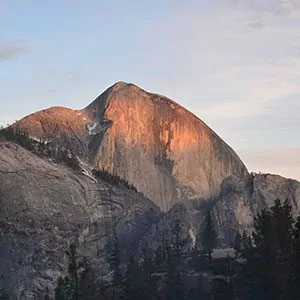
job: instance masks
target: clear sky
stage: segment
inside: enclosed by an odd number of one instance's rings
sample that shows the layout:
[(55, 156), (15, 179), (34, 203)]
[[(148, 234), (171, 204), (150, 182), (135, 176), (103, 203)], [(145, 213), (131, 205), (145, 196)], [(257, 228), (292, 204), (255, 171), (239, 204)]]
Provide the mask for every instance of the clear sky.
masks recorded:
[(150, 0), (105, 1), (97, 0), (0, 0), (0, 124), (9, 123), (39, 109), (55, 105), (77, 108), (83, 108), (105, 89), (117, 81), (132, 82), (147, 90), (166, 95), (189, 109), (201, 118), (235, 149), (251, 171), (273, 172), (300, 180), (300, 0)]

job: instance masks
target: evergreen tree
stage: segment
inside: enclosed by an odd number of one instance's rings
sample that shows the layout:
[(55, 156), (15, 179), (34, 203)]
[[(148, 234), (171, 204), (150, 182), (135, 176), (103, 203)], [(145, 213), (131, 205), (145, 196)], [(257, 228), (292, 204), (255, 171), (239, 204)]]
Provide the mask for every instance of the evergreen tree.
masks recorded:
[(110, 238), (108, 242), (107, 248), (108, 256), (108, 260), (110, 267), (110, 268), (113, 272), (112, 291), (112, 296), (113, 300), (118, 298), (121, 290), (121, 282), (122, 278), (121, 265), (121, 249), (119, 239), (117, 235), (115, 226), (113, 226)]
[(79, 281), (78, 277), (79, 277), (78, 271), (79, 273), (79, 268), (78, 264), (77, 259), (76, 247), (75, 244), (71, 244), (69, 250), (66, 251), (66, 252), (68, 259), (68, 272), (70, 280), (71, 288), (74, 300), (78, 300), (78, 296), (79, 286), (78, 281)]
[(208, 255), (208, 262), (210, 263), (212, 259), (212, 255), (213, 249), (216, 245), (217, 239), (217, 232), (216, 232), (214, 223), (210, 212), (207, 212), (207, 214), (204, 221), (204, 228), (202, 232), (202, 240), (201, 238), (203, 248), (205, 253)]
[(50, 300), (51, 299), (50, 296), (49, 288), (47, 287), (46, 286), (45, 292), (43, 298), (43, 300)]
[(95, 276), (89, 266), (87, 258), (78, 258), (75, 244), (71, 244), (69, 248), (66, 253), (68, 260), (68, 274), (64, 277), (59, 277), (55, 291), (55, 300), (87, 300), (100, 299), (97, 294), (95, 284)]
[(165, 255), (165, 251), (161, 245), (159, 245), (155, 251), (155, 263), (157, 267), (158, 267), (162, 266), (165, 262), (166, 257)]
[(182, 237), (183, 235), (182, 231), (182, 227), (181, 223), (179, 219), (176, 219), (175, 223), (171, 231), (172, 231), (173, 237), (173, 241), (172, 241), (176, 252), (176, 256), (178, 260), (180, 260), (182, 252), (182, 249), (184, 245), (184, 241)]
[(118, 238), (116, 234), (115, 230), (113, 231), (112, 250), (110, 256), (110, 264), (111, 268), (114, 272), (113, 279), (114, 283), (116, 286), (120, 284), (122, 276), (121, 271), (121, 250)]
[(251, 254), (252, 248), (252, 240), (251, 235), (247, 235), (249, 234), (245, 231), (247, 230), (243, 230), (241, 237), (240, 252), (244, 258)]
[[(178, 300), (185, 299), (185, 288), (183, 278), (183, 272), (182, 268), (180, 264), (181, 260), (181, 253), (178, 249), (178, 244), (174, 242), (170, 244), (166, 243), (165, 248), (166, 246), (166, 255), (167, 259), (166, 264), (167, 273), (166, 271), (165, 290), (165, 300)], [(175, 225), (173, 232), (175, 237), (175, 241), (177, 240), (176, 235), (178, 238), (178, 229), (179, 227)]]
[(299, 286), (300, 278), (300, 216), (298, 216), (294, 227), (293, 238), (293, 246), (291, 266), (292, 266), (292, 270), (291, 283), (290, 281), (291, 288), (292, 298), (295, 299), (300, 295), (300, 284)]
[(183, 278), (183, 273), (174, 262), (174, 260), (177, 261), (176, 256), (174, 253), (174, 257), (170, 256), (168, 260), (167, 268), (166, 283), (165, 288), (166, 300), (181, 300), (186, 299), (185, 296), (185, 288)]
[(237, 258), (241, 250), (242, 242), (242, 237), (239, 230), (236, 233), (234, 240), (234, 246), (235, 254), (235, 258)]
[[(157, 299), (157, 290), (156, 279), (153, 275), (154, 266), (152, 265), (152, 261), (148, 259), (141, 264), (139, 264), (131, 255), (125, 276), (123, 286), (122, 299), (127, 300), (137, 300), (141, 299), (146, 300), (150, 300)], [(151, 255), (146, 255), (149, 257)]]
[[(293, 240), (294, 242), (293, 233), (294, 235), (293, 226), (294, 222), (291, 211), (291, 207), (286, 200), (283, 204), (278, 200), (276, 200), (274, 206), (267, 210), (264, 210), (254, 218), (254, 228), (253, 239), (254, 245), (251, 251), (246, 252), (244, 257), (248, 260), (244, 270), (244, 275), (249, 285), (248, 288), (252, 290), (252, 294), (253, 298), (274, 299), (291, 299), (291, 282), (293, 277), (292, 258)], [(243, 241), (246, 239), (243, 236)]]
[[(2, 300), (9, 299), (9, 295), (8, 294), (4, 288), (0, 288), (0, 300)], [(0, 280), (4, 279), (3, 278), (3, 276), (0, 276)]]

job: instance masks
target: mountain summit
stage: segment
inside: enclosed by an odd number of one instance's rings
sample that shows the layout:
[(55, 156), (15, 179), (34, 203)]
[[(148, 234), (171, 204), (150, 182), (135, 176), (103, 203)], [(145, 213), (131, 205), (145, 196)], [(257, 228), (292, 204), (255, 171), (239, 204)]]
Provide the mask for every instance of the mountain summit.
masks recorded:
[(268, 174), (250, 174), (235, 152), (214, 132), (196, 116), (173, 101), (163, 96), (146, 92), (135, 85), (119, 82), (108, 89), (82, 110), (55, 107), (43, 110), (26, 117), (0, 132), (0, 274), (6, 275), (0, 282), (0, 287), (10, 291), (13, 299), (41, 299), (48, 288), (53, 291), (59, 277), (66, 274), (66, 258), (62, 255), (71, 242), (75, 242), (81, 252), (92, 261), (98, 275), (110, 274), (109, 264), (111, 253), (107, 252), (107, 246), (118, 236), (124, 257), (137, 254), (147, 248), (156, 251), (179, 223), (187, 248), (191, 250), (202, 230), (203, 216), (210, 211), (218, 233), (218, 245), (232, 245), (237, 230), (253, 230), (253, 216), (263, 209), (272, 206), (275, 199), (288, 200), (293, 208), (293, 213), (299, 212), (300, 202), (300, 182)]
[(222, 182), (227, 178), (232, 177), (241, 179), (248, 175), (246, 168), (235, 152), (214, 132), (203, 122), (193, 114), (173, 101), (163, 96), (147, 92), (133, 84), (118, 82), (109, 88), (84, 109), (75, 111), (64, 108), (51, 108), (31, 115), (19, 121), (18, 126), (36, 138), (51, 137), (55, 143), (62, 144), (71, 148), (83, 160), (98, 170), (104, 169), (113, 174), (117, 175), (133, 184), (162, 209), (166, 211), (178, 202), (196, 201), (218, 196)]

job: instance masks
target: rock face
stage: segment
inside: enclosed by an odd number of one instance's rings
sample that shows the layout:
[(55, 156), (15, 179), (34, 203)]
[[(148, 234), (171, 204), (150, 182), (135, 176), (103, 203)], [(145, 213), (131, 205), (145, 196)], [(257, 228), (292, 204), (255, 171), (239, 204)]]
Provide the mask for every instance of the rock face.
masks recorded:
[[(65, 271), (65, 258), (61, 255), (71, 241), (76, 241), (81, 252), (105, 266), (105, 248), (111, 229), (115, 228), (122, 242), (122, 250), (139, 252), (146, 245), (155, 249), (164, 237), (170, 235), (178, 219), (182, 222), (182, 232), (189, 242), (188, 247), (195, 243), (195, 238), (200, 229), (206, 208), (213, 210), (221, 244), (231, 242), (237, 229), (252, 229), (253, 214), (271, 205), (276, 198), (291, 201), (295, 213), (299, 213), (300, 197), (300, 182), (273, 175), (250, 174), (235, 152), (203, 122), (187, 110), (165, 97), (147, 92), (131, 84), (117, 83), (102, 94), (83, 110), (74, 110), (56, 107), (35, 113), (13, 124), (12, 128), (27, 132), (32, 139), (42, 141), (51, 147), (51, 152), (58, 153), (57, 148), (69, 149), (81, 159), (84, 168), (76, 172), (62, 165), (55, 164), (52, 160), (40, 157), (11, 142), (0, 140), (0, 274), (6, 275), (0, 283), (10, 290), (13, 299), (41, 299), (41, 292), (46, 286), (53, 287), (58, 276)], [(122, 186), (115, 186), (95, 179), (88, 173), (92, 169), (104, 169), (135, 185), (141, 194)]]
[(255, 174), (253, 178), (253, 183), (254, 189), (253, 198), (256, 203), (263, 202), (265, 207), (273, 206), (275, 200), (279, 199), (283, 201), (288, 200), (291, 204), (293, 208), (294, 213), (300, 213), (300, 182), (292, 179), (288, 179), (277, 175), (269, 174)]
[(142, 236), (160, 216), (160, 209), (149, 200), (141, 195), (125, 188), (113, 186), (103, 182), (98, 182), (87, 176), (73, 171), (67, 168), (39, 158), (16, 144), (0, 141), (0, 274), (5, 276), (0, 282), (10, 293), (11, 299), (42, 299), (41, 293), (47, 286), (51, 289), (55, 286), (57, 278), (65, 272), (65, 258), (63, 254), (71, 242), (75, 242), (78, 246), (80, 251), (93, 260), (97, 259), (103, 265), (105, 254), (105, 247), (111, 228), (115, 227), (121, 241), (122, 249), (129, 251), (137, 246)]
[[(132, 84), (128, 84), (120, 82), (108, 89), (86, 108), (81, 111), (72, 111), (64, 109), (55, 108), (34, 114), (18, 122), (18, 126), (24, 129), (34, 136), (43, 136), (51, 131), (51, 137), (61, 144), (68, 145), (80, 156), (96, 169), (104, 169), (123, 178), (134, 185), (161, 208), (166, 211), (179, 201), (185, 203), (191, 199), (207, 199), (218, 195), (220, 191), (220, 185), (228, 177), (242, 178), (248, 175), (246, 168), (234, 151), (206, 125), (194, 115), (179, 105), (163, 96), (149, 93)], [(72, 138), (73, 143), (69, 141), (66, 135)]]
[(209, 128), (199, 119), (187, 110), (163, 96), (148, 93), (131, 84), (119, 83), (113, 87), (106, 97), (102, 95), (91, 104), (85, 111), (94, 113), (94, 118), (98, 123), (109, 122), (110, 126), (107, 130), (97, 148), (91, 162), (97, 168), (103, 168), (115, 173), (136, 185), (138, 189), (151, 199), (164, 210), (168, 210), (175, 202), (185, 202), (191, 199), (209, 198), (219, 194), (220, 186), (224, 179), (230, 176), (241, 178), (247, 174), (247, 170), (234, 151), (227, 145)]

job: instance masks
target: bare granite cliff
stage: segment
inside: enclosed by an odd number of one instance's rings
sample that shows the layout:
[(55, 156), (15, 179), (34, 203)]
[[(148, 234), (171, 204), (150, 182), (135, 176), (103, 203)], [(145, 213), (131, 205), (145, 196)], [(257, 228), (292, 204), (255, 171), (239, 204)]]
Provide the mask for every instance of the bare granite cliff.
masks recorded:
[(118, 175), (132, 183), (148, 197), (164, 210), (170, 209), (174, 203), (217, 196), (220, 191), (220, 186), (224, 179), (230, 176), (241, 178), (248, 174), (244, 165), (234, 151), (205, 124), (194, 115), (179, 105), (167, 98), (159, 95), (149, 93), (132, 84), (118, 83), (102, 95), (84, 110), (96, 121), (90, 127), (94, 129), (102, 124), (109, 124), (102, 139), (93, 145), (91, 163), (94, 167), (100, 169), (104, 168), (110, 172)]
[(5, 141), (0, 141), (0, 274), (5, 276), (0, 282), (0, 286), (9, 291), (10, 299), (42, 299), (43, 293), (47, 287), (51, 290), (55, 287), (57, 278), (66, 272), (66, 262), (65, 251), (70, 243), (76, 243), (80, 252), (102, 266), (100, 271), (105, 272), (105, 264), (106, 258), (105, 247), (112, 228), (116, 228), (120, 241), (122, 249), (129, 252), (138, 245), (140, 240), (152, 225), (160, 217), (161, 211), (151, 201), (140, 194), (120, 186), (116, 187), (102, 181), (97, 181), (89, 176), (54, 163), (40, 158), (16, 144)]
[(13, 125), (26, 131), (31, 136), (37, 139), (47, 139), (58, 145), (66, 147), (73, 151), (83, 160), (96, 169), (104, 169), (123, 178), (134, 185), (161, 208), (166, 211), (179, 201), (185, 203), (192, 199), (205, 199), (217, 196), (220, 192), (221, 183), (227, 178), (231, 176), (242, 178), (248, 175), (247, 169), (237, 155), (222, 139), (197, 117), (187, 110), (173, 101), (163, 96), (146, 92), (135, 85), (119, 82), (108, 89), (83, 110), (79, 111), (56, 107), (44, 110), (26, 117)]
[(208, 202), (220, 208), (216, 213), (219, 226), (223, 232), (230, 222), (230, 232), (238, 225), (251, 226), (252, 213), (273, 204), (276, 197), (282, 200), (289, 199), (293, 205), (294, 211), (298, 212), (299, 202), (299, 182), (272, 175), (250, 175), (238, 156), (218, 135), (196, 116), (175, 102), (163, 96), (147, 92), (133, 84), (118, 82), (105, 91), (83, 110), (72, 110), (67, 108), (55, 107), (32, 114), (15, 123), (11, 127), (26, 131), (32, 139), (46, 141), (52, 148), (60, 147), (69, 149), (91, 168), (98, 170), (103, 169), (128, 181), (164, 211), (168, 211), (175, 203), (183, 203), (194, 213), (190, 216), (197, 221), (202, 215), (203, 208)]
[[(171, 100), (163, 96), (146, 92), (135, 85), (119, 82), (108, 89), (83, 110), (55, 107), (32, 114), (15, 123), (9, 128), (26, 134), (31, 140), (41, 144), (51, 155), (44, 153), (41, 157), (4, 138), (0, 139), (0, 273), (5, 275), (0, 285), (11, 291), (11, 299), (41, 299), (41, 294), (46, 287), (53, 288), (58, 277), (66, 271), (66, 260), (62, 254), (70, 242), (75, 241), (81, 253), (100, 264), (105, 273), (105, 246), (111, 230), (115, 227), (124, 251), (128, 253), (141, 250), (146, 246), (155, 249), (165, 237), (169, 235), (178, 220), (182, 221), (182, 232), (189, 242), (188, 247), (192, 246), (201, 228), (203, 217), (207, 210), (211, 209), (218, 231), (220, 244), (231, 243), (237, 229), (251, 230), (254, 215), (262, 209), (272, 205), (275, 199), (290, 200), (295, 214), (300, 212), (300, 182), (269, 174), (250, 174), (235, 152), (212, 130), (196, 116)], [(90, 171), (103, 169), (134, 185), (141, 194), (124, 186), (116, 186), (92, 177)], [(64, 149), (69, 150), (77, 156), (83, 168), (75, 171), (61, 164), (57, 164), (53, 158), (63, 153), (70, 153)]]

